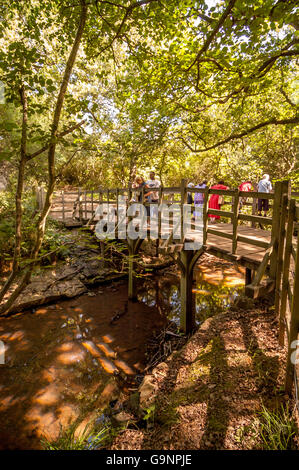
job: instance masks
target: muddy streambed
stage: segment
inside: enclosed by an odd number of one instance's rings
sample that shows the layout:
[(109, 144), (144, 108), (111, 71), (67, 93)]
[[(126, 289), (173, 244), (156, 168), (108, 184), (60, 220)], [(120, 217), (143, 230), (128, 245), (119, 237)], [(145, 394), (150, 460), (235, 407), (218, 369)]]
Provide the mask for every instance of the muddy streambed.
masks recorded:
[[(138, 302), (127, 302), (127, 281), (94, 289), (78, 298), (39, 308), (0, 321), (0, 340), (5, 344), (5, 363), (0, 366), (0, 449), (40, 449), (40, 437), (45, 436), (49, 439), (56, 438), (61, 427), (67, 426), (78, 417), (100, 414), (105, 406), (117, 399), (120, 393), (128, 393), (137, 389), (145, 369), (147, 343), (166, 326), (170, 319), (179, 325), (180, 308), (179, 277), (175, 270), (169, 269), (157, 275), (149, 275), (139, 280), (138, 291)], [(244, 284), (244, 271), (229, 264), (209, 257), (195, 269), (194, 292), (197, 323), (229, 306)]]

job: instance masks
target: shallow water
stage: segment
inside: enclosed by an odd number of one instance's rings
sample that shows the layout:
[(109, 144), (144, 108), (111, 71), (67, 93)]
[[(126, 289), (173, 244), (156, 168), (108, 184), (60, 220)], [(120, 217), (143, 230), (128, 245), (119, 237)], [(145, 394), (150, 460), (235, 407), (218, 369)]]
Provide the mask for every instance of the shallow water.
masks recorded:
[[(5, 364), (0, 366), (0, 449), (21, 449), (40, 448), (40, 437), (45, 436), (50, 439), (57, 437), (61, 426), (66, 426), (79, 416), (88, 418), (92, 414), (100, 414), (102, 409), (119, 396), (120, 391), (130, 391), (138, 388), (134, 377), (142, 375), (145, 364), (146, 343), (171, 320), (179, 324), (180, 304), (178, 275), (170, 269), (159, 276), (150, 276), (140, 279), (138, 289), (138, 302), (128, 302), (126, 282), (95, 289), (88, 295), (20, 314), (0, 321), (0, 338), (5, 344)], [(207, 262), (196, 268), (194, 286), (196, 317), (197, 323), (229, 306), (243, 284), (244, 272), (238, 271), (228, 263)]]
[[(207, 318), (221, 312), (230, 306), (244, 286), (244, 272), (242, 268), (237, 269), (229, 263), (215, 262), (212, 268), (208, 264), (198, 265), (194, 271), (194, 279), (192, 291), (194, 295), (194, 303), (196, 324), (199, 325)], [(161, 276), (156, 276), (149, 279), (145, 279), (138, 289), (138, 301), (142, 302), (151, 307), (155, 307), (170, 320), (175, 321), (179, 327), (181, 306), (180, 299), (180, 283), (178, 274), (169, 272)]]

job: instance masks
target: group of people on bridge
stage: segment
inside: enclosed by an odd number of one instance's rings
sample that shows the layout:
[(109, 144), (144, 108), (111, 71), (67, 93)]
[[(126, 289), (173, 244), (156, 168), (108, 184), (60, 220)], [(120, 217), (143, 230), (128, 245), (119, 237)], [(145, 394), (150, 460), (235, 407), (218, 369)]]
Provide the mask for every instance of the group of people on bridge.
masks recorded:
[[(159, 201), (159, 189), (162, 183), (156, 178), (154, 170), (149, 173), (149, 178), (146, 182), (142, 176), (136, 177), (133, 187), (135, 189), (143, 190), (143, 196), (141, 192), (138, 195), (138, 202), (144, 203), (148, 203), (146, 207), (148, 217), (150, 214), (150, 204), (157, 204)], [(272, 190), (272, 185), (268, 174), (264, 174), (261, 179), (257, 184), (252, 183), (250, 180), (242, 182), (238, 187), (239, 190), (243, 192), (257, 191), (261, 193), (270, 193)], [(194, 200), (191, 192), (188, 192), (187, 197), (187, 204), (194, 204), (195, 208), (193, 215), (193, 220), (201, 216), (204, 203), (205, 194), (202, 192), (194, 192)], [(222, 205), (225, 203), (223, 194), (211, 194), (208, 203), (208, 208), (220, 210)], [(262, 198), (258, 198), (258, 215), (264, 215), (265, 218), (269, 209), (269, 200), (261, 197)], [(228, 190), (229, 188), (223, 180), (219, 180), (217, 184), (212, 185), (209, 189), (220, 190)], [(208, 182), (204, 180), (200, 183), (195, 185), (190, 181), (188, 185), (189, 188), (195, 188), (204, 189), (208, 187)], [(207, 214), (212, 224), (221, 218), (219, 215), (215, 215)], [(240, 209), (246, 203), (247, 197), (243, 196), (240, 199)]]

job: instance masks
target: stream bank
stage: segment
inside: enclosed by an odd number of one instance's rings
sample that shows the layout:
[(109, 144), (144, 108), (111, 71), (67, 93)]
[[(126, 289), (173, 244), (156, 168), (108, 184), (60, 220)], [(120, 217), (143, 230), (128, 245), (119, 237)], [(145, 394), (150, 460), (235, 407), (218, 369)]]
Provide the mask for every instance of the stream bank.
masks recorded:
[[(126, 428), (114, 440), (109, 450), (245, 450), (270, 449), (275, 450), (298, 449), (298, 432), (295, 422), (296, 411), (295, 402), (283, 394), (286, 350), (278, 345), (278, 322), (273, 308), (265, 302), (250, 303), (241, 309), (239, 301), (238, 306), (232, 306), (228, 311), (209, 318), (203, 323), (182, 349), (175, 351), (167, 358), (156, 366), (144, 379), (137, 393), (130, 397), (124, 407), (128, 411)], [(142, 425), (142, 419), (146, 421), (146, 425)], [(282, 414), (283, 404), (286, 411)], [(136, 405), (132, 409), (132, 401)]]

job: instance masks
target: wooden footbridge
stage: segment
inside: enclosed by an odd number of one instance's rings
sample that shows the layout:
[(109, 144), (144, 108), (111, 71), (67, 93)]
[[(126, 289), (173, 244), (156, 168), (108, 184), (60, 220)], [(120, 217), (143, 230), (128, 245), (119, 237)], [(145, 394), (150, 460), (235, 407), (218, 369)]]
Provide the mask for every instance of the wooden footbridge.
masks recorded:
[[(290, 183), (286, 181), (276, 183), (273, 193), (244, 192), (237, 190), (224, 190), (187, 188), (187, 180), (182, 180), (180, 187), (159, 188), (159, 200), (155, 210), (154, 228), (146, 226), (146, 239), (156, 238), (157, 251), (170, 255), (175, 259), (181, 269), (181, 329), (186, 333), (192, 331), (195, 325), (194, 309), (192, 307), (192, 290), (193, 270), (201, 255), (206, 252), (245, 267), (245, 295), (255, 298), (268, 295), (272, 297), (280, 324), (280, 345), (288, 340), (288, 355), (286, 377), (286, 390), (290, 391), (294, 382), (297, 382), (296, 368), (291, 359), (295, 357), (299, 328), (299, 267), (298, 232), (299, 212), (298, 193), (291, 193)], [(131, 188), (121, 189), (101, 189), (95, 190), (78, 190), (55, 192), (50, 216), (64, 223), (66, 227), (70, 227), (86, 225), (92, 228), (107, 214), (112, 213), (115, 219), (115, 239), (120, 238), (120, 232), (119, 199), (121, 195), (127, 208), (140, 199), (144, 200), (143, 191)], [(165, 220), (162, 211), (157, 209), (162, 205), (178, 209), (182, 217), (188, 207), (187, 200), (187, 193), (204, 193), (204, 201), (201, 220), (189, 223), (187, 230), (183, 230), (183, 216), (180, 221), (181, 226), (177, 227), (176, 222)], [(126, 238), (129, 254), (129, 282), (128, 295), (132, 300), (136, 295), (135, 267), (136, 257), (144, 239), (137, 236), (132, 239)], [(265, 217), (257, 215), (257, 198), (269, 199), (270, 207), (269, 216)], [(218, 194), (224, 196), (224, 203), (219, 210), (207, 208), (210, 194)], [(209, 215), (221, 216), (221, 223), (211, 225)], [(43, 206), (43, 191), (38, 191), (39, 207)], [(96, 208), (100, 205), (105, 208), (104, 213), (98, 217)], [(133, 218), (125, 216), (126, 228)], [(240, 198), (246, 198), (246, 202), (240, 207)], [(174, 234), (179, 227), (179, 239)], [(196, 207), (188, 205), (192, 212)]]

